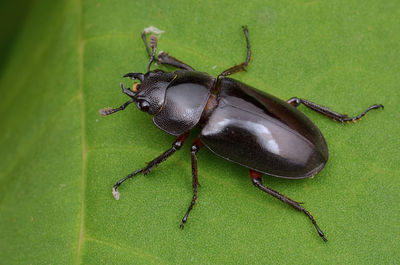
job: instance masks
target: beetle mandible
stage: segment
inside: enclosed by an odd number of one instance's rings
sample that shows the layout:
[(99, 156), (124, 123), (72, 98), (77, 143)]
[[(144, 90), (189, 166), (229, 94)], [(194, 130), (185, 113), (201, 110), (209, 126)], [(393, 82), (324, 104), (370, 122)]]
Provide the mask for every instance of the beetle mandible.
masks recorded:
[[(328, 159), (328, 148), (323, 135), (316, 125), (296, 107), (301, 104), (321, 114), (341, 123), (357, 121), (369, 111), (384, 107), (380, 104), (372, 105), (360, 114), (353, 117), (338, 113), (308, 100), (295, 97), (285, 101), (226, 76), (246, 70), (251, 57), (251, 53), (247, 27), (243, 27), (247, 48), (247, 56), (245, 61), (224, 71), (215, 78), (206, 73), (197, 71), (187, 64), (161, 51), (156, 57), (157, 38), (151, 34), (148, 44), (146, 30), (141, 35), (150, 59), (147, 66), (147, 73), (128, 73), (123, 76), (141, 82), (135, 83), (132, 89), (127, 88), (121, 83), (122, 92), (132, 98), (118, 108), (106, 108), (99, 111), (104, 116), (123, 110), (131, 103), (135, 103), (139, 109), (153, 116), (153, 123), (162, 130), (176, 137), (172, 147), (148, 163), (146, 167), (137, 170), (118, 181), (112, 188), (113, 195), (118, 201), (119, 197), (118, 187), (126, 180), (140, 173), (145, 175), (181, 148), (191, 131), (196, 127), (201, 130), (191, 147), (191, 159), (193, 196), (189, 207), (180, 224), (182, 230), (197, 199), (198, 189), (197, 153), (201, 147), (205, 146), (215, 154), (249, 169), (252, 182), (256, 187), (307, 215), (323, 240), (327, 240), (324, 234), (309, 211), (302, 207), (300, 203), (262, 184), (262, 173), (280, 178), (296, 179), (312, 177), (323, 169)], [(158, 70), (149, 71), (154, 60), (159, 64), (169, 65), (180, 69), (173, 72)]]

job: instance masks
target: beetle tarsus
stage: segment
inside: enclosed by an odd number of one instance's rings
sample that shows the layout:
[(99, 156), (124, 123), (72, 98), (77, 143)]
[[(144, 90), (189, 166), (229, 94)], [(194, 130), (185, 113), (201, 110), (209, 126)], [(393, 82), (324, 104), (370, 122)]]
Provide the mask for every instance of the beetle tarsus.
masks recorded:
[(296, 210), (304, 212), (309, 218), (312, 222), (316, 229), (318, 233), (324, 241), (327, 241), (324, 234), (317, 224), (314, 218), (306, 209), (301, 206), (299, 202), (295, 201), (280, 193), (262, 184), (262, 174), (258, 172), (251, 170), (250, 171), (250, 176), (254, 185), (258, 188), (267, 193), (287, 204), (291, 206)]
[(120, 194), (117, 189), (118, 188), (114, 186), (112, 189), (112, 193), (113, 197), (117, 200), (119, 200), (120, 196)]
[[(155, 58), (156, 48), (157, 40), (156, 36), (152, 35), (150, 37), (150, 48), (147, 41), (146, 34), (149, 32), (143, 31), (141, 35), (143, 41), (146, 47), (147, 52), (150, 58), (147, 67), (147, 72), (151, 71), (150, 70), (150, 67)], [(150, 49), (151, 47), (151, 51)]]
[(345, 118), (338, 120), (343, 123), (346, 122), (355, 122), (362, 119), (362, 117), (366, 115), (366, 113), (370, 111), (370, 110), (377, 109), (381, 108), (384, 109), (384, 106), (381, 104), (375, 104), (369, 107), (364, 111), (360, 114), (354, 117), (349, 117), (348, 118), (346, 114), (345, 116), (347, 117), (344, 117)]
[(202, 146), (202, 144), (199, 139), (200, 138), (196, 138), (191, 148), (191, 154), (192, 174), (192, 181), (193, 195), (191, 203), (181, 222), (180, 228), (183, 229), (184, 226), (187, 220), (188, 216), (190, 212), (193, 208), (197, 200), (197, 196), (198, 192), (197, 188), (198, 186), (198, 176), (197, 161), (197, 157), (196, 155), (199, 150)]
[(383, 105), (379, 104), (375, 104), (369, 107), (359, 115), (352, 117), (348, 117), (348, 115), (346, 114), (342, 114), (334, 111), (327, 107), (322, 106), (318, 104), (308, 100), (295, 97), (293, 97), (286, 102), (292, 105), (292, 106), (297, 107), (301, 104), (305, 105), (308, 108), (334, 120), (342, 123), (343, 124), (350, 122), (355, 122), (359, 120), (364, 116), (371, 110), (380, 108), (384, 109)]
[(150, 57), (147, 68), (147, 72), (151, 71), (150, 70), (150, 67), (153, 62), (155, 58), (156, 48), (157, 42), (157, 38), (153, 35), (151, 35), (150, 38), (150, 46), (152, 50), (152, 54), (151, 52)]
[(118, 200), (120, 195), (117, 189), (124, 182), (128, 179), (140, 173), (147, 175), (153, 168), (157, 166), (182, 147), (184, 142), (187, 138), (189, 136), (189, 132), (178, 137), (177, 138), (172, 145), (172, 147), (156, 158), (149, 162), (148, 162), (146, 167), (139, 169), (123, 178), (116, 182), (112, 189), (112, 193), (114, 198)]
[(307, 211), (308, 210), (304, 209), (304, 207), (302, 211), (307, 215), (314, 225), (318, 233), (322, 239), (326, 242), (327, 240), (323, 232), (319, 227), (316, 222), (314, 218), (311, 214), (311, 213)]
[(180, 226), (180, 230), (181, 228), (183, 231), (184, 227), (184, 226), (187, 220), (188, 215), (185, 215), (181, 222)]
[(117, 200), (119, 200), (120, 194), (118, 190), (117, 190), (120, 185), (128, 179), (131, 178), (136, 175), (142, 172), (143, 170), (144, 169), (140, 169), (130, 174), (116, 182), (112, 188), (112, 193), (113, 197)]

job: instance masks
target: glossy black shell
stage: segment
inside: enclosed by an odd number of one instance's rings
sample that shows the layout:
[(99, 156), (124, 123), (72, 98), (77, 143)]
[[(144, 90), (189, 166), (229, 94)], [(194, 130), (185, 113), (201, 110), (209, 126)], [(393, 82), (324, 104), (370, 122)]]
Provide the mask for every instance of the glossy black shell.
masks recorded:
[(205, 73), (193, 71), (175, 71), (175, 77), (166, 89), (165, 98), (161, 110), (153, 117), (153, 121), (156, 126), (169, 134), (177, 136), (189, 131), (197, 125), (210, 95), (215, 79), (215, 78)]
[(218, 86), (219, 92), (217, 107), (213, 110), (207, 121), (201, 130), (200, 139), (212, 152), (226, 159), (256, 171), (282, 178), (303, 178), (313, 176), (323, 169), (328, 159), (328, 149), (323, 135), (313, 122), (300, 111), (286, 102), (269, 94), (261, 92), (238, 81), (228, 78), (223, 78)]

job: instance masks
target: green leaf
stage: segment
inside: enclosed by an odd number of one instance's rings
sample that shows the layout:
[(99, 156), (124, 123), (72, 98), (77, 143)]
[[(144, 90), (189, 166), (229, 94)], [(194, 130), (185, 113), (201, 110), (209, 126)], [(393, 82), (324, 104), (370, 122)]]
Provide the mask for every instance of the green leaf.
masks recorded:
[[(9, 23), (16, 35), (6, 39), (0, 76), (0, 113), (0, 259), (2, 264), (254, 264), (399, 264), (400, 216), (399, 124), (400, 78), (400, 1), (260, 1), (110, 1), (60, 1), (40, 0), (27, 6), (27, 16), (22, 24)], [(305, 216), (253, 187), (246, 169), (217, 157), (204, 147), (199, 153), (199, 199), (183, 231), (178, 227), (191, 199), (191, 171), (189, 149), (195, 133), (184, 148), (146, 176), (138, 176), (120, 187), (121, 198), (118, 202), (111, 197), (111, 188), (116, 180), (137, 169), (169, 148), (174, 138), (157, 129), (146, 114), (131, 106), (125, 111), (103, 118), (97, 112), (107, 106), (117, 107), (128, 99), (120, 91), (121, 75), (131, 71), (145, 71), (148, 59), (139, 33), (151, 24), (166, 32), (159, 38), (158, 47), (197, 69), (216, 75), (245, 58), (246, 51), (241, 26), (248, 25), (253, 57), (247, 71), (233, 77), (284, 99), (296, 96), (308, 99), (344, 113), (357, 114), (371, 104), (382, 103), (386, 110), (371, 111), (361, 122), (344, 126), (333, 122), (310, 110), (300, 107), (320, 127), (330, 147), (330, 159), (325, 169), (314, 178), (294, 181), (264, 176), (265, 184), (304, 204), (313, 214), (329, 240), (325, 244)], [(17, 10), (4, 4), (1, 8), (12, 17), (18, 17)]]

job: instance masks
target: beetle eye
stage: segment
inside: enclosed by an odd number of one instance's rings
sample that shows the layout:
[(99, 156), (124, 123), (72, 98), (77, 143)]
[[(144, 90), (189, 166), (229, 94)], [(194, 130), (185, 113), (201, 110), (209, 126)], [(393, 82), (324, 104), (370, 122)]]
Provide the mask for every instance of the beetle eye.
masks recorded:
[(139, 109), (142, 111), (147, 112), (149, 110), (149, 106), (150, 106), (148, 102), (144, 100), (140, 101), (138, 105), (139, 105)]

